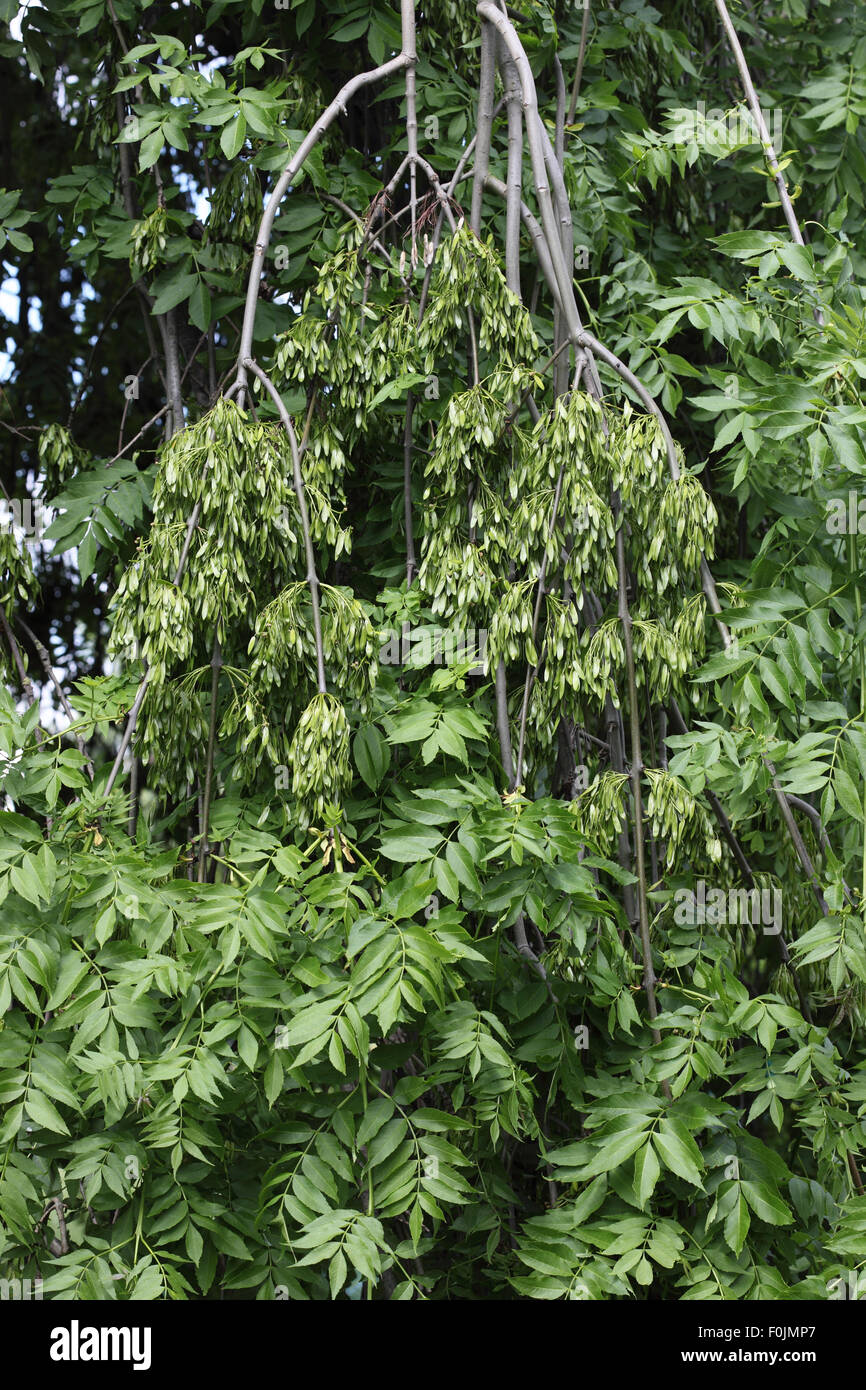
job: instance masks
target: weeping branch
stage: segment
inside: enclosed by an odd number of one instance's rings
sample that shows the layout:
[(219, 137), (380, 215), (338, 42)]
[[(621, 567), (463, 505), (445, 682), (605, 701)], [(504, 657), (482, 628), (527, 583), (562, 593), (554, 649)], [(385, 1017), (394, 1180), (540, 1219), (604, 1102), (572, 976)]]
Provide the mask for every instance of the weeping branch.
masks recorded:
[[(737, 836), (734, 832), (720, 800), (709, 787), (705, 787), (704, 793), (747, 887), (754, 890), (756, 884), (754, 873)], [(779, 932), (775, 936), (782, 961), (788, 971), (796, 992), (803, 1017), (811, 1024), (812, 1018), (810, 1003), (790, 955), (788, 946), (783, 934)], [(671, 701), (671, 711), (674, 723), (682, 735), (688, 733), (688, 728), (676, 701)]]
[(404, 524), (406, 543), (406, 575), (407, 587), (411, 589), (417, 569), (417, 564), (414, 537), (412, 494), (412, 461), (414, 396), (411, 388), (407, 393), (404, 418), (403, 445), (403, 476)]
[(216, 635), (213, 645), (211, 662), (212, 674), (211, 696), (204, 790), (202, 805), (198, 869), (198, 883), (205, 882), (208, 849), (209, 813), (211, 804), (218, 711), (218, 693), (220, 673), (223, 664), (220, 640)]
[(358, 90), (405, 69), (412, 62), (407, 52), (401, 54), (372, 70), (357, 74), (346, 82), (301, 143), (275, 185), (264, 211), (258, 231), (250, 272), (239, 347), (237, 384), (240, 391), (239, 405), (243, 406), (247, 382), (247, 365), (251, 355), (256, 311), (263, 266), (277, 212), (284, 196), (312, 150), (339, 114), (345, 112), (348, 102)]
[(410, 182), (410, 190), (412, 262), (414, 267), (415, 255), (417, 212), (417, 164), (418, 150), (417, 133), (416, 84), (415, 69), (417, 61), (416, 44), (415, 9), (414, 0), (401, 0), (403, 54), (406, 60), (405, 84), (406, 98), (406, 125)]
[[(730, 47), (733, 54), (752, 115), (763, 149), (768, 169), (775, 182), (779, 198), (792, 239), (797, 244), (803, 246), (805, 242), (793, 205), (783, 171), (779, 166), (778, 157), (772, 143), (761, 106), (739, 38), (730, 16), (725, 0), (714, 0)], [(817, 324), (822, 327), (825, 321), (822, 310), (816, 306), (812, 312)]]
[(256, 376), (271, 396), (289, 440), (293, 467), (293, 482), (301, 523), (307, 568), (306, 577), (311, 599), (316, 657), (318, 690), (321, 695), (327, 693), (320, 609), (319, 585), (304, 485), (300, 464), (300, 453), (293, 423), (280, 394), (268, 376), (251, 357), (247, 357), (242, 365)]
[[(122, 767), (124, 757), (131, 741), (145, 696), (150, 677), (150, 669), (146, 666), (133, 703), (128, 714), (127, 721), (103, 795), (105, 799), (109, 797)], [(201, 497), (196, 502), (188, 519), (181, 554), (172, 581), (174, 587), (179, 584), (185, 572), (192, 540), (201, 512)], [(226, 391), (224, 399), (230, 399), (241, 386), (237, 380)], [(209, 469), (207, 461), (202, 471), (202, 484), (206, 482)]]
[(823, 893), (819, 879), (799, 829), (796, 824), (786, 795), (780, 785), (775, 767), (771, 760), (764, 755), (763, 761), (771, 775), (773, 791), (786, 828), (798, 858), (806, 874), (816, 900), (824, 915), (828, 915), (829, 908)]
[[(532, 242), (540, 270), (550, 290), (555, 305), (561, 305), (562, 301), (543, 230), (525, 202), (521, 201), (519, 206), (521, 218)], [(487, 174), (485, 178), (485, 186), (507, 201), (508, 195), (508, 186), (493, 175)]]
[(514, 63), (506, 57), (502, 58), (502, 75), (506, 94), (508, 125), (508, 154), (506, 188), (506, 240), (505, 249), (506, 279), (508, 286), (517, 297), (521, 299), (520, 274), (520, 229), (522, 190), (523, 136), (519, 81)]
[[(614, 497), (614, 514), (619, 516), (616, 537), (616, 561), (618, 581), (618, 612), (622, 628), (625, 656), (631, 744), (631, 759), (630, 776), (634, 813), (635, 860), (638, 883), (637, 900), (643, 967), (643, 981), (649, 1016), (654, 1025), (658, 1010), (655, 988), (656, 979), (653, 967), (648, 908), (641, 778), (643, 771), (639, 707), (638, 703), (632, 633), (632, 622), (628, 604), (624, 536), (624, 523), (619, 496)], [(657, 1045), (662, 1041), (658, 1027), (651, 1026), (652, 1038)], [(670, 1098), (670, 1087), (664, 1081), (665, 1094)]]
[(475, 141), (474, 174), (470, 220), (470, 226), (477, 236), (480, 232), (484, 185), (488, 170), (492, 133), (493, 103), (495, 84), (495, 37), (488, 23), (483, 23), (481, 29), (480, 79)]
[(578, 57), (566, 121), (566, 125), (570, 126), (574, 120), (581, 84), (587, 46), (588, 30), (591, 11), (590, 6), (590, 0), (583, 0), (583, 12)]
[(9, 650), (18, 673), (20, 683), (29, 707), (35, 704), (37, 698), (32, 684), (26, 670), (19, 646), (1, 605), (0, 608), (0, 627), (3, 631)]

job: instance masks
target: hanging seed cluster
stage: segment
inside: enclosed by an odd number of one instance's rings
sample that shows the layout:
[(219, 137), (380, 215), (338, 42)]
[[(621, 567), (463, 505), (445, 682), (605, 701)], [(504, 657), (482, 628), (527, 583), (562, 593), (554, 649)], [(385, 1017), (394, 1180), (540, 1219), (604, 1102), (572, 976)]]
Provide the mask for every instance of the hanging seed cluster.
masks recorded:
[[(362, 230), (353, 227), (348, 234), (349, 243), (322, 266), (315, 289), (306, 293), (300, 314), (275, 343), (274, 378), (283, 389), (300, 386), (309, 391), (318, 382), (328, 382), (327, 417), (349, 451), (373, 421), (373, 402), (379, 392), (406, 373), (419, 370), (415, 310), (403, 300), (393, 304), (378, 298), (373, 303), (365, 298), (360, 263)], [(376, 426), (381, 429), (382, 417), (377, 415)]]
[[(248, 649), (250, 658), (249, 679), (224, 727), (227, 734), (246, 726), (240, 747), (243, 770), (251, 775), (266, 752), (274, 765), (290, 765), (289, 740), (284, 720), (274, 722), (268, 711), (286, 705), (286, 692), (314, 688), (317, 675), (310, 592), (305, 581), (289, 585), (259, 613)], [(347, 589), (323, 584), (319, 590), (324, 658), (327, 671), (338, 673), (341, 695), (356, 702), (361, 713), (366, 713), (378, 673), (376, 631), (361, 602)], [(257, 719), (268, 732), (265, 738), (254, 738)]]
[(709, 559), (713, 559), (715, 529), (718, 517), (712, 500), (693, 474), (686, 472), (667, 484), (662, 494), (646, 554), (650, 565), (665, 556), (665, 563), (657, 566), (655, 573), (656, 593), (660, 595), (673, 585), (695, 583), (699, 571), (702, 552)]
[(508, 362), (512, 366), (534, 363), (538, 355), (539, 345), (528, 314), (520, 300), (507, 286), (491, 239), (483, 242), (462, 222), (451, 238), (443, 244), (430, 290), (436, 309), (424, 317), (419, 334), (419, 349), (426, 356), (425, 371), (433, 371), (436, 354), (449, 345), (448, 338), (464, 339), (469, 327), (469, 310), (473, 310), (480, 348), (496, 357), (498, 366)]
[(723, 859), (723, 846), (717, 835), (715, 826), (701, 802), (695, 798), (679, 778), (662, 769), (645, 769), (647, 784), (646, 813), (653, 839), (665, 842), (668, 864), (674, 865), (682, 854), (686, 855), (695, 868), (704, 865), (717, 866)]
[(669, 472), (665, 442), (658, 420), (653, 416), (636, 413), (630, 402), (625, 402), (620, 417), (614, 417), (609, 439), (610, 477), (611, 487), (619, 493), (634, 528), (641, 533), (649, 531), (652, 527), (659, 496), (667, 484)]
[(677, 642), (674, 633), (657, 619), (633, 618), (632, 632), (636, 671), (636, 682), (639, 690), (646, 689), (651, 700), (663, 704), (670, 695), (672, 683), (677, 676), (685, 676), (692, 668), (688, 655)]
[(166, 208), (158, 207), (150, 215), (134, 224), (130, 234), (131, 246), (130, 261), (132, 266), (139, 274), (150, 272), (162, 262), (167, 243), (168, 233)]
[[(443, 407), (425, 470), (425, 529), (418, 583), (435, 613), (448, 621), (473, 622), (488, 629), (487, 666), (541, 663), (531, 690), (528, 727), (538, 745), (549, 745), (562, 712), (582, 720), (599, 712), (609, 694), (617, 705), (624, 674), (624, 649), (617, 605), (616, 525), (610, 499), (618, 494), (634, 591), (630, 596), (638, 685), (653, 701), (665, 700), (702, 658), (705, 639), (705, 609), (701, 593), (682, 601), (682, 587), (699, 589), (700, 551), (711, 553), (716, 515), (698, 480), (686, 472), (671, 483), (664, 437), (656, 417), (637, 414), (628, 402), (620, 413), (579, 391), (562, 395), (527, 432), (517, 419), (523, 396), (540, 384), (529, 362), (537, 345), (523, 307), (507, 289), (490, 248), (461, 227), (443, 247), (434, 278), (435, 313), (429, 312), (418, 338), (430, 371), (446, 344), (455, 355), (467, 349), (470, 307), (475, 313), (477, 341), (488, 373), (477, 383), (455, 391)], [(586, 592), (597, 594), (605, 611), (597, 626), (581, 620)], [(532, 634), (536, 587), (542, 563), (545, 567), (545, 592), (538, 632)]]
[(254, 244), (263, 209), (263, 201), (258, 172), (248, 160), (236, 159), (212, 192), (210, 213), (206, 225), (206, 242), (219, 270), (233, 271), (241, 265), (247, 253), (246, 248)]
[(88, 456), (74, 441), (69, 431), (58, 423), (52, 423), (40, 432), (38, 443), (38, 454), (43, 486), (43, 495), (49, 499), (57, 495), (67, 480), (86, 466)]
[(254, 632), (248, 646), (248, 653), (252, 658), (250, 669), (250, 681), (257, 690), (275, 689), (282, 683), (316, 682), (316, 657), (309, 590), (306, 583), (298, 581), (289, 585), (270, 603), (263, 608), (256, 617)]
[(136, 734), (136, 749), (143, 761), (149, 761), (148, 777), (155, 785), (176, 790), (179, 784), (196, 785), (203, 771), (204, 752), (208, 735), (208, 711), (203, 692), (209, 686), (210, 670), (201, 667), (191, 678), (149, 688), (141, 719)]
[[(635, 591), (631, 598), (638, 685), (662, 701), (695, 664), (703, 650), (705, 614), (701, 596), (681, 604), (675, 588), (695, 581), (701, 549), (711, 550), (715, 513), (695, 477), (669, 483), (664, 440), (656, 420), (625, 408), (619, 413), (576, 391), (543, 408), (544, 382), (534, 368), (540, 348), (525, 307), (508, 288), (494, 250), (461, 224), (440, 248), (432, 271), (429, 308), (420, 324), (393, 265), (371, 279), (372, 254), (361, 226), (352, 225), (320, 272), (291, 327), (275, 343), (273, 376), (279, 390), (307, 396), (301, 467), (313, 542), (324, 566), (351, 548), (351, 533), (343, 523), (353, 450), (401, 450), (402, 411), (379, 409), (383, 400), (416, 387), (416, 434), (425, 420), (431, 435), (425, 466), (418, 585), (438, 619), (487, 630), (487, 674), (499, 665), (536, 667), (529, 710), (527, 760), (551, 742), (563, 712), (583, 721), (595, 715), (623, 682), (624, 650), (616, 607), (615, 518), (609, 498), (619, 494)], [(114, 597), (113, 649), (146, 660), (153, 688), (142, 715), (141, 744), (157, 761), (195, 763), (182, 734), (166, 726), (157, 693), (191, 666), (189, 725), (200, 728), (209, 696), (209, 650), (215, 635), (222, 641), (231, 694), (220, 722), (220, 739), (234, 741), (234, 775), (244, 783), (256, 778), (263, 760), (291, 767), (294, 811), (304, 824), (340, 800), (346, 774), (342, 697), (365, 709), (376, 678), (376, 636), (364, 607), (349, 590), (323, 583), (319, 590), (324, 661), (339, 693), (309, 697), (318, 680), (311, 605), (287, 440), (280, 425), (251, 421), (225, 400), (163, 448), (154, 495), (154, 526)], [(212, 232), (228, 238), (261, 210), (257, 175), (240, 164), (215, 194)], [(428, 407), (417, 389), (438, 368), (454, 387), (439, 406)], [(182, 580), (172, 581), (186, 538), (186, 521), (198, 500), (201, 509)], [(541, 396), (541, 414), (530, 430), (520, 420), (528, 392)], [(585, 593), (597, 594), (605, 610), (598, 625), (586, 618)], [(537, 630), (533, 633), (539, 571), (546, 577)], [(587, 804), (602, 803), (613, 785), (605, 781)], [(463, 361), (470, 382), (454, 381), (454, 363)], [(324, 760), (308, 756), (316, 738)], [(481, 378), (472, 382), (474, 350)]]
[[(224, 638), (238, 624), (252, 625), (259, 597), (273, 591), (274, 580), (288, 577), (297, 560), (296, 518), (288, 534), (282, 518), (296, 516), (296, 499), (289, 482), (291, 466), (283, 433), (276, 426), (248, 421), (233, 402), (221, 400), (200, 420), (174, 436), (162, 449), (154, 492), (154, 519), (150, 536), (123, 577), (113, 601), (112, 652), (141, 655), (149, 664), (152, 685), (158, 685), (192, 653), (196, 634), (202, 631)], [(198, 502), (200, 509), (187, 564), (179, 584), (174, 583), (190, 517)]]
[[(545, 553), (550, 567), (563, 560), (563, 576), (578, 593), (582, 586), (600, 591), (616, 583), (616, 570), (611, 557), (615, 535), (613, 515), (605, 499), (609, 486), (609, 465), (602, 429), (600, 405), (584, 393), (576, 392), (558, 399), (550, 412), (539, 419), (514, 469), (518, 496), (514, 529), (520, 556), (536, 569)], [(556, 485), (561, 475), (562, 481), (555, 525), (551, 525)]]
[(458, 615), (465, 615), (470, 626), (486, 626), (479, 616), (489, 611), (494, 578), (481, 549), (473, 542), (459, 537), (456, 525), (448, 525), (452, 519), (447, 512), (437, 517), (442, 530), (431, 531), (425, 539), (424, 556), (418, 577), (419, 587), (429, 597), (432, 611), (450, 621)]
[(322, 584), (322, 625), (325, 662), (328, 670), (340, 670), (340, 688), (343, 696), (356, 702), (362, 715), (368, 712), (370, 696), (378, 676), (378, 659), (379, 643), (376, 629), (362, 603), (348, 588)]
[(712, 559), (718, 519), (714, 504), (695, 476), (686, 471), (680, 455), (680, 476), (677, 480), (670, 479), (664, 437), (656, 417), (636, 415), (628, 402), (611, 434), (612, 481), (621, 498), (627, 522), (626, 549), (629, 568), (637, 583), (639, 596), (656, 612), (661, 612), (672, 622), (679, 611), (681, 589), (700, 588), (699, 570), (702, 553)]
[(331, 694), (317, 694), (310, 702), (299, 719), (289, 751), (288, 764), (292, 774), (292, 791), (296, 801), (295, 813), (299, 824), (305, 826), (324, 819), (329, 808), (339, 804), (351, 779), (349, 763), (349, 727), (343, 705)]
[(569, 805), (575, 819), (579, 835), (595, 846), (605, 856), (611, 857), (615, 854), (617, 838), (625, 821), (628, 777), (625, 773), (607, 771), (598, 773), (590, 784)]
[[(0, 606), (8, 619), (22, 603), (28, 608), (34, 603), (38, 592), (38, 585), (33, 569), (31, 556), (26, 544), (19, 544), (12, 529), (0, 528)], [(3, 643), (4, 654), (6, 649)]]
[(583, 668), (586, 687), (594, 694), (599, 706), (603, 705), (609, 693), (616, 704), (618, 700), (616, 678), (624, 667), (625, 657), (621, 625), (618, 618), (612, 617), (599, 624), (594, 630), (585, 627), (583, 638)]
[(519, 662), (535, 666), (539, 660), (532, 634), (532, 625), (534, 594), (532, 580), (525, 580), (505, 585), (496, 609), (491, 613), (486, 654), (487, 672), (496, 670), (500, 660), (509, 663)]
[(699, 592), (682, 602), (680, 609), (674, 620), (673, 627), (674, 642), (685, 659), (685, 665), (680, 662), (678, 669), (683, 674), (690, 670), (696, 670), (704, 659), (706, 647), (706, 599), (703, 593)]
[[(183, 766), (190, 781), (199, 774), (200, 748), (206, 743), (213, 640), (218, 636), (233, 693), (219, 725), (221, 738), (237, 737), (234, 776), (247, 783), (254, 777), (276, 729), (274, 761), (288, 758), (290, 740), (282, 731), (295, 720), (296, 700), (314, 687), (316, 670), (308, 589), (294, 577), (305, 569), (289, 445), (281, 425), (248, 419), (233, 402), (222, 400), (200, 420), (174, 436), (161, 451), (154, 493), (154, 521), (149, 535), (121, 580), (113, 604), (112, 652), (143, 658), (151, 677), (136, 736), (139, 753), (152, 760), (154, 780), (171, 780)], [(351, 604), (341, 603), (342, 621), (326, 627), (333, 669), (340, 672), (345, 655), (352, 690), (358, 686), (359, 648), (357, 625), (345, 616)], [(187, 535), (188, 520), (199, 503), (198, 523), (192, 533), (187, 564), (178, 583), (174, 581)], [(257, 637), (263, 638), (249, 671), (242, 666)]]
[(544, 597), (544, 662), (533, 689), (529, 709), (530, 718), (529, 727), (535, 732), (539, 747), (546, 748), (552, 744), (559, 724), (564, 714), (577, 722), (583, 721), (587, 685), (583, 664), (581, 633), (582, 618), (579, 604), (583, 596), (567, 601), (553, 591)]
[[(307, 292), (300, 314), (275, 344), (274, 380), (285, 393), (301, 387), (314, 402), (302, 467), (310, 501), (310, 517), (314, 540), (332, 548), (336, 557), (351, 550), (351, 532), (341, 524), (346, 504), (345, 487), (352, 451), (375, 423), (377, 440), (397, 444), (397, 427), (375, 409), (380, 393), (408, 374), (419, 372), (414, 308), (403, 301), (396, 304), (366, 302), (359, 268), (362, 231), (353, 227), (348, 234), (349, 244), (323, 265), (315, 289)], [(317, 389), (326, 381), (327, 391)]]

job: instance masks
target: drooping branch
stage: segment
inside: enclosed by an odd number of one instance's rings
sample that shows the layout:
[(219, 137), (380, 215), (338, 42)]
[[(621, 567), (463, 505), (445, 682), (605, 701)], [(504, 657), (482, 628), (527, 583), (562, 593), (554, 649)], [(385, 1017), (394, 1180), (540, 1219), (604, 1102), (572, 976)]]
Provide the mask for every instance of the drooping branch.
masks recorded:
[(176, 319), (174, 310), (170, 310), (163, 316), (166, 359), (166, 380), (170, 413), (170, 423), (166, 432), (168, 439), (183, 429), (185, 421), (181, 388), (181, 374)]
[(775, 766), (771, 760), (764, 755), (763, 761), (771, 775), (771, 784), (786, 828), (798, 858), (809, 880), (814, 896), (824, 915), (829, 914), (829, 908), (823, 893), (819, 879), (801, 834), (792, 813), (787, 797), (780, 784)]
[(583, 14), (577, 62), (566, 121), (566, 125), (570, 126), (574, 120), (581, 84), (587, 46), (588, 30), (591, 11), (590, 0), (582, 0), (583, 8)]
[(508, 126), (508, 153), (506, 187), (506, 239), (505, 248), (506, 282), (516, 297), (521, 298), (520, 277), (520, 229), (522, 192), (523, 132), (519, 82), (514, 62), (504, 54), (501, 58), (502, 76), (506, 95)]
[[(819, 811), (803, 798), (789, 792), (785, 795), (790, 806), (806, 815), (812, 824), (818, 841), (825, 856), (831, 852), (831, 844)], [(842, 879), (842, 887), (849, 904), (856, 909), (857, 904), (851, 891), (844, 879)]]
[[(573, 285), (574, 245), (572, 215), (563, 177), (562, 164), (555, 151), (543, 122), (539, 118), (539, 127), (546, 167), (550, 178), (555, 207), (560, 226), (560, 237), (563, 259), (568, 277), (570, 292)], [(567, 357), (558, 357), (554, 373), (554, 398), (564, 394), (567, 388), (569, 365)], [(558, 349), (569, 337), (563, 313), (556, 309), (554, 316), (554, 349)], [(601, 398), (601, 385), (591, 353), (587, 352), (588, 364), (588, 388), (591, 394)]]
[(564, 75), (562, 65), (559, 56), (554, 54), (554, 68), (556, 80), (557, 101), (554, 148), (558, 165), (562, 170), (564, 163), (564, 139), (566, 92)]
[(510, 728), (508, 721), (506, 675), (504, 661), (500, 659), (495, 674), (496, 712), (497, 729), (500, 745), (502, 762), (509, 789), (513, 791), (515, 784), (515, 775)]
[(146, 667), (128, 715), (124, 730), (103, 794), (106, 801), (110, 795), (123, 764), (123, 760), (132, 738), (146, 693), (150, 677), (150, 668)]
[(521, 86), (523, 110), (535, 190), (554, 274), (558, 283), (569, 330), (574, 338), (581, 327), (562, 250), (562, 243), (548, 181), (535, 83), (526, 53), (510, 21), (488, 0), (479, 0), (478, 14), (498, 31), (516, 67)]
[[(741, 873), (743, 879), (749, 889), (754, 889), (756, 883), (754, 873), (737, 836), (734, 832), (720, 799), (709, 787), (704, 787), (704, 793)], [(780, 932), (775, 935), (780, 956), (792, 980), (804, 1018), (811, 1023), (812, 1019), (810, 1004), (790, 955), (789, 949), (784, 934)], [(688, 732), (687, 725), (676, 701), (671, 701), (671, 711), (674, 723), (682, 735)]]
[[(606, 743), (612, 769), (617, 775), (629, 774), (625, 753), (625, 736), (619, 698), (614, 703), (613, 692), (609, 688), (605, 694), (604, 713), (605, 727), (607, 735)], [(588, 631), (593, 635), (602, 619), (602, 605), (594, 591), (584, 586), (581, 614)], [(623, 817), (617, 833), (617, 857), (621, 868), (630, 876), (632, 863), (631, 848), (627, 817)], [(623, 894), (626, 915), (632, 930), (638, 927), (638, 915), (633, 887), (630, 881), (625, 883)]]
[[(105, 799), (109, 797), (122, 766), (124, 757), (131, 741), (145, 696), (150, 677), (150, 669), (146, 666), (134, 700), (127, 717), (127, 721), (103, 795)], [(201, 512), (201, 497), (196, 502), (188, 519), (182, 548), (172, 581), (174, 587), (179, 584), (185, 572), (191, 543)], [(238, 390), (241, 384), (236, 380), (226, 391), (224, 399), (229, 400)], [(202, 472), (202, 485), (206, 482), (210, 464), (206, 462)]]
[(357, 74), (347, 81), (308, 133), (292, 157), (275, 185), (264, 210), (258, 231), (250, 270), (238, 357), (238, 384), (241, 391), (239, 403), (243, 406), (247, 377), (247, 363), (251, 353), (257, 304), (264, 260), (269, 244), (275, 219), (282, 200), (310, 153), (338, 115), (346, 110), (347, 103), (357, 91), (406, 68), (411, 59), (404, 51), (400, 54), (372, 70)]
[(293, 482), (301, 523), (307, 569), (306, 578), (310, 594), (316, 654), (318, 691), (321, 695), (327, 693), (320, 609), (319, 586), (305, 491), (300, 462), (300, 453), (293, 423), (280, 394), (268, 376), (251, 357), (247, 357), (242, 365), (257, 377), (268, 392), (277, 408), (280, 419), (289, 440), (293, 469)]
[[(562, 300), (543, 230), (525, 202), (521, 201), (519, 206), (521, 218), (532, 242), (541, 273), (551, 292), (555, 306), (561, 306)], [(508, 185), (488, 172), (485, 178), (485, 186), (507, 201), (508, 193)]]
[(220, 672), (223, 664), (221, 644), (217, 635), (213, 644), (211, 663), (212, 672), (211, 703), (209, 719), (204, 788), (202, 806), (198, 868), (198, 883), (204, 882), (209, 844), (208, 832), (209, 828), (209, 816), (212, 792), (218, 710), (218, 700)]
[(770, 173), (776, 184), (781, 206), (794, 242), (801, 245), (805, 243), (789, 192), (783, 170), (779, 168), (777, 155), (772, 142), (760, 102), (738, 35), (733, 23), (725, 0), (715, 0), (715, 4), (738, 69), (743, 87), (753, 118), (755, 128), (759, 136)]
[[(589, 346), (596, 355), (609, 366), (631, 387), (650, 413), (658, 420), (664, 438), (669, 470), (675, 482), (681, 474), (674, 440), (664, 415), (651, 395), (637, 378), (615, 353), (606, 348), (589, 332), (583, 329), (576, 340), (582, 345)], [(700, 568), (703, 589), (715, 618), (716, 624), (726, 649), (732, 644), (728, 627), (719, 616), (722, 610), (715, 583), (706, 558), (702, 554)]]
[(477, 236), (480, 232), (484, 185), (488, 170), (492, 134), (493, 104), (495, 85), (495, 36), (488, 23), (482, 23), (481, 31), (480, 78), (475, 140), (474, 173), (470, 219), (470, 226)]
[[(654, 1023), (658, 1013), (648, 911), (642, 788), (643, 763), (632, 631), (632, 621), (628, 603), (624, 535), (625, 524), (618, 495), (614, 500), (614, 511), (618, 521), (616, 536), (616, 563), (618, 582), (618, 611), (623, 634), (631, 747), (630, 776), (634, 816), (634, 838), (637, 885), (637, 900), (643, 968), (643, 982), (653, 1039), (656, 1044), (661, 1043), (661, 1033)], [(670, 1097), (669, 1086), (665, 1092)]]
[[(517, 782), (521, 783), (530, 696), (543, 658), (540, 654), (537, 664), (527, 668), (520, 716), (516, 776)], [(536, 640), (546, 583), (549, 547), (545, 546), (540, 563), (536, 584), (536, 593), (531, 631), (531, 637), (534, 645)], [(553, 538), (558, 517), (565, 472), (565, 464), (563, 460), (557, 478), (548, 526), (548, 540)], [(587, 360), (587, 354), (581, 351), (572, 386), (573, 392), (578, 389), (581, 375)]]
[(412, 462), (414, 397), (411, 387), (407, 393), (404, 417), (403, 444), (403, 477), (404, 523), (406, 546), (406, 576), (407, 588), (411, 588), (417, 569), (417, 561), (415, 548), (412, 497)]
[(410, 208), (412, 260), (414, 266), (416, 235), (417, 213), (417, 160), (418, 152), (415, 66), (417, 62), (416, 41), (415, 0), (401, 0), (403, 54), (406, 60), (405, 86), (406, 94), (406, 125), (410, 183)]
[(5, 611), (0, 605), (0, 625), (2, 629), (14, 663), (18, 673), (21, 686), (29, 706), (35, 705), (37, 698), (32, 684), (26, 670), (17, 641), (6, 617)]

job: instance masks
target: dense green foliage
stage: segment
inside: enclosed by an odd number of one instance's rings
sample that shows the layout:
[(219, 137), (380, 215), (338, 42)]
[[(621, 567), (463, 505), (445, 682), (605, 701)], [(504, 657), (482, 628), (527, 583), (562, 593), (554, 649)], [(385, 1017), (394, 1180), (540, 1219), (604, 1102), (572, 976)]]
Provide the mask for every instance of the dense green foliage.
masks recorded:
[[(863, 455), (866, 13), (857, 0), (731, 6), (780, 161), (764, 160), (716, 4), (519, 0), (509, 10), (517, 69), (492, 39), (504, 9), (467, 0), (417, 0), (417, 57), (356, 88), (306, 149), (304, 139), (348, 79), (411, 52), (407, 15), (380, 0), (182, 3), (52, 0), (24, 11), (4, 0), (1, 239), (18, 300), (0, 408), (6, 498), (52, 508), (44, 539), (25, 523), (0, 528), (0, 1100), (0, 1277), (42, 1279), (45, 1298), (801, 1299), (845, 1296), (866, 1263), (866, 1034), (866, 667), (857, 522)], [(294, 158), (270, 237), (258, 230), (270, 193)], [(495, 104), (486, 188), (485, 89)]]

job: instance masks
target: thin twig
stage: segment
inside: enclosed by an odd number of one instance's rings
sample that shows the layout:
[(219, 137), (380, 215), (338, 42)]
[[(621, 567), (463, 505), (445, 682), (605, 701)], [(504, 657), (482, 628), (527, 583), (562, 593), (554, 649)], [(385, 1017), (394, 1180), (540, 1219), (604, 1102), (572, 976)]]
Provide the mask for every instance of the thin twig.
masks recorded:
[(583, 14), (579, 49), (577, 63), (566, 121), (566, 126), (571, 126), (574, 120), (577, 103), (579, 96), (587, 46), (588, 31), (590, 16), (590, 0), (583, 0)]
[[(805, 243), (789, 192), (784, 174), (778, 163), (778, 157), (772, 143), (760, 103), (739, 38), (730, 16), (725, 0), (715, 0), (726, 36), (734, 57), (762, 146), (769, 171), (775, 182), (780, 201), (793, 241), (802, 247)], [(813, 311), (814, 319), (821, 327), (824, 323), (823, 312), (816, 306)]]
[[(614, 515), (620, 514), (616, 537), (616, 559), (618, 582), (618, 610), (623, 632), (631, 740), (631, 783), (634, 813), (635, 858), (638, 884), (638, 907), (641, 945), (643, 960), (643, 981), (653, 1039), (656, 1044), (661, 1043), (661, 1033), (654, 1023), (658, 1013), (648, 913), (641, 776), (643, 772), (643, 764), (632, 633), (632, 622), (627, 598), (624, 534), (625, 524), (618, 495), (614, 496)], [(669, 1099), (671, 1094), (668, 1083), (664, 1080), (662, 1087)]]
[(223, 664), (221, 645), (218, 634), (214, 639), (211, 662), (212, 671), (211, 704), (209, 722), (204, 789), (201, 818), (198, 869), (198, 883), (204, 882), (208, 847), (209, 816), (212, 792), (217, 720), (218, 714), (218, 700), (220, 672)]
[[(738, 838), (732, 828), (727, 815), (718, 797), (709, 787), (705, 787), (704, 793), (741, 873), (743, 879), (749, 889), (753, 889), (756, 883), (753, 871)], [(797, 994), (803, 1016), (811, 1024), (812, 1015), (809, 1001), (791, 957), (788, 946), (783, 934), (779, 932), (775, 937), (782, 961), (788, 971)], [(688, 733), (687, 725), (676, 701), (671, 701), (671, 710), (674, 723), (682, 735)]]

